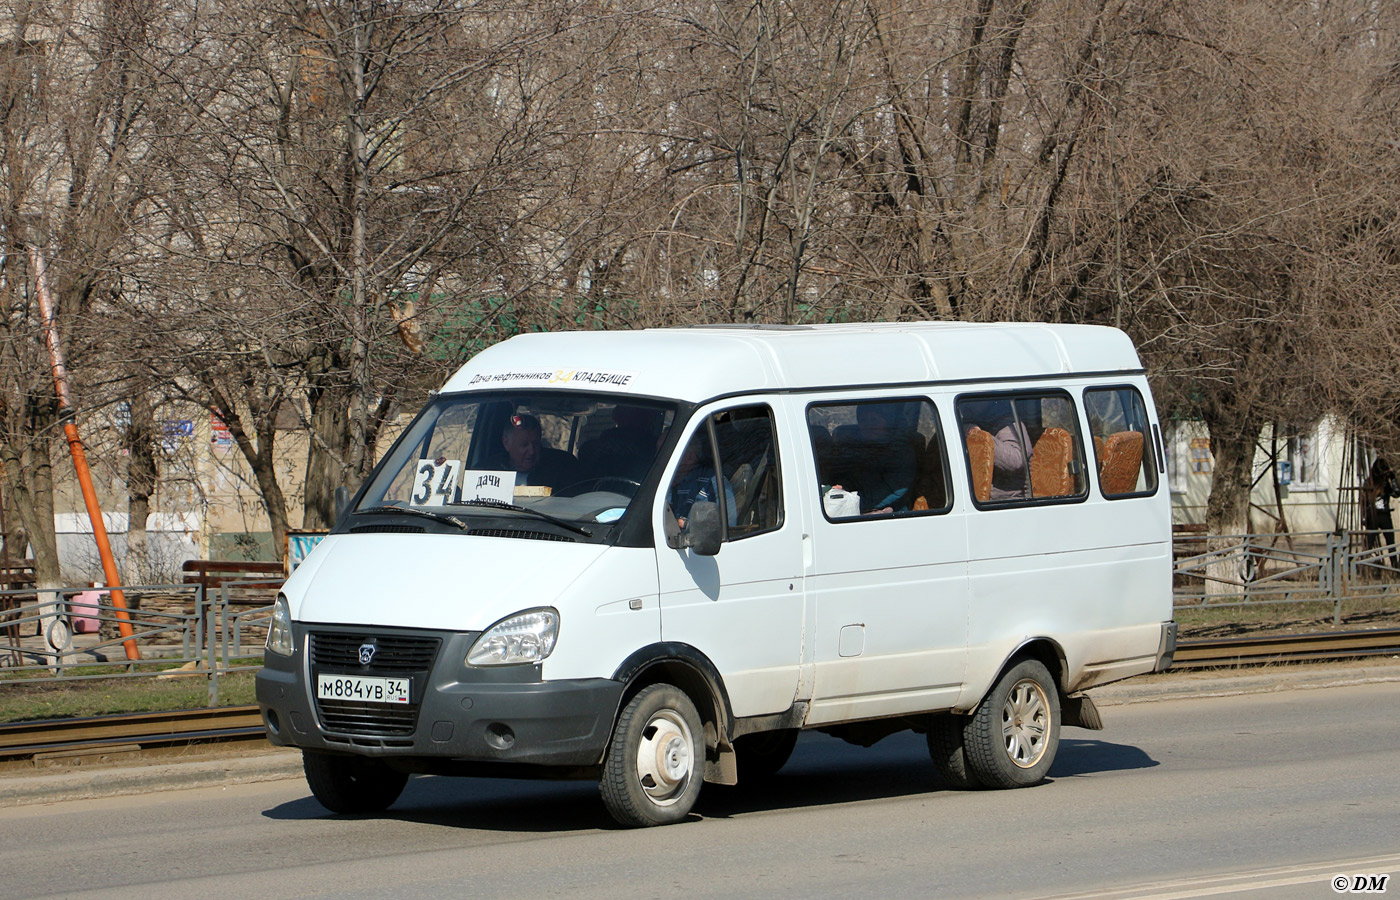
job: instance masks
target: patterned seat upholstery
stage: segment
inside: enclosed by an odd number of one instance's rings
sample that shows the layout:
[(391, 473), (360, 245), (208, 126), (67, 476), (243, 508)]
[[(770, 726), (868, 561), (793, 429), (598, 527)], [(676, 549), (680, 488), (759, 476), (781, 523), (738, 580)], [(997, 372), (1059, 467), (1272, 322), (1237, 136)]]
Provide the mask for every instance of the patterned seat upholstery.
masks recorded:
[(987, 502), (990, 498), (994, 464), (994, 440), (993, 435), (975, 426), (966, 435), (966, 443), (971, 470), (974, 495), (979, 502)]
[(1073, 436), (1063, 428), (1051, 427), (1045, 430), (1035, 444), (1030, 467), (1031, 473), (1032, 496), (1036, 498), (1048, 498), (1070, 496), (1076, 493), (1075, 479), (1070, 466), (1074, 459)]
[(1099, 457), (1099, 478), (1102, 491), (1106, 495), (1131, 493), (1136, 489), (1143, 457), (1144, 443), (1143, 433), (1135, 431), (1121, 431), (1108, 436)]

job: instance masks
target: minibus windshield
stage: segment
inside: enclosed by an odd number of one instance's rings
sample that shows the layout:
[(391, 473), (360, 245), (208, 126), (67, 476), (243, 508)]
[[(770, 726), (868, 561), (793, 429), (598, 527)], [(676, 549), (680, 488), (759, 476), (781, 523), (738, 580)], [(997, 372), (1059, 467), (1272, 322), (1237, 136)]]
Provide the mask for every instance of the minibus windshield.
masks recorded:
[(675, 418), (675, 404), (579, 391), (475, 392), (437, 397), (396, 443), (353, 512), (356, 516), (385, 515), (398, 511), (458, 527), (478, 516), (517, 516), (587, 534), (622, 518), (656, 458), (658, 449)]

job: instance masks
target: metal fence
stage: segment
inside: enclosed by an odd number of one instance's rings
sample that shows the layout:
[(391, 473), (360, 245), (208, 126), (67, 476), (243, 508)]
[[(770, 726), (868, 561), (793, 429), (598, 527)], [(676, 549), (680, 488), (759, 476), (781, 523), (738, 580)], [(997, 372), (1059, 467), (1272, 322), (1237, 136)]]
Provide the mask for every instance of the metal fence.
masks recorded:
[(1308, 602), (1331, 603), (1334, 623), (1340, 624), (1344, 602), (1384, 598), (1400, 592), (1400, 551), (1389, 532), (1345, 530), (1337, 532), (1303, 532), (1215, 536), (1202, 534), (1178, 535), (1174, 543), (1174, 598), (1176, 609)]
[[(220, 677), (258, 668), (276, 591), (265, 581), (233, 581), (208, 591), (200, 584), (126, 586), (123, 590), (132, 608), (126, 614), (142, 659), (129, 662), (118, 629), (120, 615), (100, 589), (0, 590), (0, 687), (19, 682), (79, 682), (105, 678), (202, 677), (207, 680), (210, 706), (218, 704)], [(1178, 535), (1174, 543), (1174, 603), (1177, 610), (1308, 602), (1331, 604), (1334, 622), (1340, 624), (1344, 603), (1400, 596), (1400, 550), (1389, 533), (1346, 531), (1213, 536), (1201, 534)]]
[[(0, 590), (0, 687), (18, 682), (72, 682), (149, 677), (204, 677), (208, 682), (209, 705), (218, 705), (220, 676), (259, 668), (275, 593), (264, 581), (232, 582), (208, 591), (200, 584), (139, 585), (122, 587), (130, 609), (123, 613), (111, 605), (109, 595), (100, 589)], [(128, 660), (124, 646), (129, 639), (138, 646), (140, 660)], [(123, 618), (131, 626), (131, 638), (118, 633)]]

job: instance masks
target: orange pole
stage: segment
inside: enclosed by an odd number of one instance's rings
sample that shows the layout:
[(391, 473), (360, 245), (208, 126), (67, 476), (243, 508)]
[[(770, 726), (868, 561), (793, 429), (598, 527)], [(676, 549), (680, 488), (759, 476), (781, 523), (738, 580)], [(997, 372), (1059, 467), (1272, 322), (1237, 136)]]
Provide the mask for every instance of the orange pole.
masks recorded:
[(118, 572), (93, 482), (77, 427), (68, 382), (68, 377), (56, 324), (55, 307), (47, 280), (45, 259), (37, 247), (29, 244), (28, 251), (34, 271), (37, 294), (47, 347), (50, 356), (61, 418), (89, 517), (91, 522), (110, 596), (118, 621), (119, 632), (124, 639), (123, 644), (128, 661), (141, 659), (136, 642)]

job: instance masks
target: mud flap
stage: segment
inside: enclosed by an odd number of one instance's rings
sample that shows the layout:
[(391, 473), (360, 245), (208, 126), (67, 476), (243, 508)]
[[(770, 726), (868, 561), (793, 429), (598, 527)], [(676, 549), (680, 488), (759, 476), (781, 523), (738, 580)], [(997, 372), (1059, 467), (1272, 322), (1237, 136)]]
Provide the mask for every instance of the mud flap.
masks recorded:
[(1080, 727), (1089, 730), (1103, 730), (1104, 726), (1101, 716), (1094, 703), (1088, 695), (1081, 694), (1073, 696), (1062, 696), (1060, 701), (1061, 719), (1063, 725)]
[(704, 782), (731, 786), (738, 784), (737, 756), (731, 744), (721, 743), (717, 749), (717, 759), (706, 759), (704, 778)]

